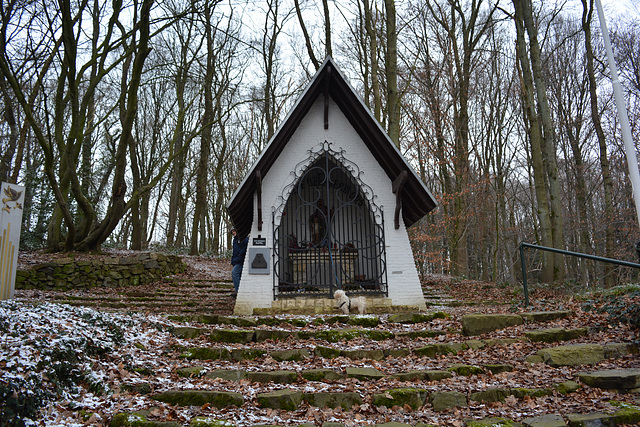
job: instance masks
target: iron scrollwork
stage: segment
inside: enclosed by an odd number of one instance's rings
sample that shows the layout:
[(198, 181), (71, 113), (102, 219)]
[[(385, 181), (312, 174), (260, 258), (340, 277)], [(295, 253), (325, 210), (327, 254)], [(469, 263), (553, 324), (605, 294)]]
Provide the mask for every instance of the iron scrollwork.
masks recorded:
[(337, 288), (349, 290), (351, 294), (387, 294), (383, 209), (375, 203), (377, 197), (371, 187), (362, 181), (363, 173), (357, 164), (347, 159), (343, 149), (335, 150), (330, 142), (325, 142), (308, 151), (309, 157), (297, 164), (291, 174), (291, 181), (283, 190), (272, 210), (274, 236), (274, 296), (301, 295), (329, 296)]

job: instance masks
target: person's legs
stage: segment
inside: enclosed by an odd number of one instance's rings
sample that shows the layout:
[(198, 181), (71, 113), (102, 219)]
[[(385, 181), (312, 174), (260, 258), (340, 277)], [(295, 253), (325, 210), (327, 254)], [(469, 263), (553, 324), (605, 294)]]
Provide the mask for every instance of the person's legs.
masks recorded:
[(239, 285), (241, 277), (242, 269), (242, 264), (237, 264), (233, 266), (232, 273), (232, 278), (235, 291), (237, 293), (239, 289)]

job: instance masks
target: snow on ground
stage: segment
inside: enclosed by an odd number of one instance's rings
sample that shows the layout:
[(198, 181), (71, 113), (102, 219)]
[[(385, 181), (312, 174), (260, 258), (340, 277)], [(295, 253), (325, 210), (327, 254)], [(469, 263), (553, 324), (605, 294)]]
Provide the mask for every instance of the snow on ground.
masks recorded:
[[(166, 341), (173, 339), (169, 331), (172, 325), (162, 318), (137, 314), (122, 314), (104, 313), (88, 308), (50, 303), (34, 305), (12, 301), (0, 301), (0, 399), (3, 418), (19, 412), (27, 416), (24, 420), (27, 425), (36, 425), (36, 419), (45, 425), (71, 425), (64, 421), (59, 404), (47, 405), (54, 401), (90, 410), (104, 403), (95, 394), (113, 393), (117, 391), (108, 389), (111, 377), (124, 374), (123, 361), (129, 360), (132, 366), (143, 363), (147, 366), (149, 361), (136, 358), (141, 349), (163, 348)], [(46, 408), (45, 413), (38, 413), (39, 408)]]

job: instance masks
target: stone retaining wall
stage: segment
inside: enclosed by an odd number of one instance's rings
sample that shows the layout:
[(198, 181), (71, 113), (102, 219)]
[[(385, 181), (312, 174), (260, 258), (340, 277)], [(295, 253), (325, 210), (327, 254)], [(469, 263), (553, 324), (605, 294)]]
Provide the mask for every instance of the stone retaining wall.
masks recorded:
[(145, 252), (130, 256), (111, 256), (87, 260), (75, 260), (71, 258), (62, 258), (48, 263), (37, 265), (28, 270), (18, 270), (16, 276), (16, 289), (68, 290), (77, 289), (86, 289), (98, 286), (123, 287), (141, 285), (160, 279), (165, 276), (180, 273), (186, 269), (186, 265), (179, 256)]

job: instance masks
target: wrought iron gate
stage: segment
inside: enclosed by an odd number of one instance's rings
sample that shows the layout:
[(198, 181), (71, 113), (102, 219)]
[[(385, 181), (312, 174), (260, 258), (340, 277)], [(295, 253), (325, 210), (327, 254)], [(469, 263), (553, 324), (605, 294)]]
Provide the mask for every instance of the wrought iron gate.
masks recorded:
[(283, 190), (279, 206), (274, 209), (272, 217), (274, 234), (274, 296), (331, 296), (335, 289), (342, 289), (351, 294), (387, 294), (387, 279), (383, 211), (374, 202), (375, 197), (371, 188), (360, 180), (361, 172), (356, 164), (346, 159), (343, 152), (334, 151), (329, 143), (325, 142), (318, 150), (310, 152), (310, 157), (295, 167), (293, 182)]

